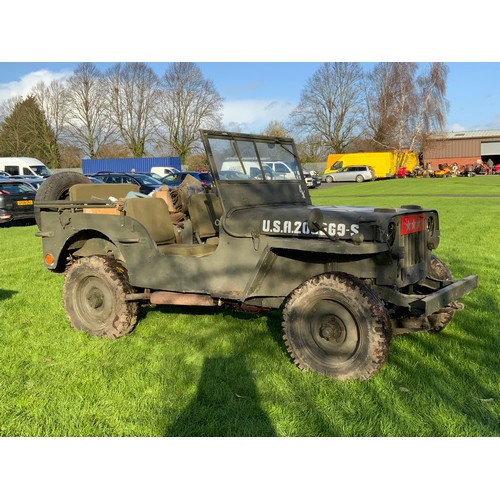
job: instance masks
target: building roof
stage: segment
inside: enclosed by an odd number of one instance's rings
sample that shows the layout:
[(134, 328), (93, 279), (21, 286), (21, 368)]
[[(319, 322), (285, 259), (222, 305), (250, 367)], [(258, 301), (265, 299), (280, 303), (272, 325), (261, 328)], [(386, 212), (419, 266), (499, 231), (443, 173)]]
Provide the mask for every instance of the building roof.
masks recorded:
[(431, 134), (431, 139), (441, 140), (446, 139), (462, 139), (483, 138), (500, 137), (500, 130), (479, 130), (475, 131), (463, 131), (449, 132), (435, 133)]

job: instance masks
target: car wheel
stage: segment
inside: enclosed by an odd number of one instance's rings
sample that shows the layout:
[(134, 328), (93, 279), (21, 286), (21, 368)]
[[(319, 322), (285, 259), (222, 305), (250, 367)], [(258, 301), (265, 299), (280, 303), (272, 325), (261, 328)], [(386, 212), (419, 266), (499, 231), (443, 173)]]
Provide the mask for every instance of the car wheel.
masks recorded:
[(129, 283), (127, 271), (121, 263), (112, 257), (104, 256), (91, 256), (79, 259), (69, 267), (65, 277), (63, 297), (64, 297), (64, 306), (72, 326), (78, 330), (82, 330), (94, 336), (104, 337), (114, 339), (129, 333), (134, 327), (137, 321), (138, 309), (138, 303), (126, 300), (126, 295), (135, 291)]
[(325, 179), (326, 182), (328, 183), (332, 183), (333, 181), (333, 177), (331, 176), (327, 176)]
[(387, 313), (384, 304), (374, 291), (360, 280), (345, 273), (326, 273), (314, 277), (306, 281), (294, 290), (288, 298), (283, 311), (283, 330), (286, 346), (295, 364), (303, 370), (311, 370), (338, 379), (368, 379), (378, 371), (387, 359), (391, 340), (391, 331)]
[(78, 172), (65, 171), (55, 173), (50, 176), (42, 183), (37, 191), (35, 199), (35, 220), (40, 230), (41, 228), (40, 209), (36, 207), (36, 202), (41, 202), (63, 200), (68, 198), (70, 187), (75, 184), (92, 183), (92, 181), (82, 174)]
[(359, 175), (355, 178), (355, 180), (358, 184), (359, 183), (363, 182), (364, 180), (363, 176)]

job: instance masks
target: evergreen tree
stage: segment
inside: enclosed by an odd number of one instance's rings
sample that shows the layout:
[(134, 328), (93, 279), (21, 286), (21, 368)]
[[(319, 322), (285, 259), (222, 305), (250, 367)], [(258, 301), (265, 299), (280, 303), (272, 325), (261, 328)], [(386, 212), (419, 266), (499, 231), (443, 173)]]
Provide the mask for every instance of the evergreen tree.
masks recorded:
[(0, 127), (0, 156), (22, 156), (33, 157), (38, 159), (51, 168), (58, 168), (60, 163), (58, 147), (54, 132), (50, 126), (43, 112), (38, 105), (34, 96), (28, 96), (27, 98), (17, 103), (14, 107), (10, 115), (7, 116)]

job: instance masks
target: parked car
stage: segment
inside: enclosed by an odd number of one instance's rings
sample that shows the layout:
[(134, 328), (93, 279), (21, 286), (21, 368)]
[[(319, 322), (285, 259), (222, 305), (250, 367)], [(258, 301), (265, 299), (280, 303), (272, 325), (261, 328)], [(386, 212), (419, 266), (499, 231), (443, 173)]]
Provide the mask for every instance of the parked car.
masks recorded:
[(8, 173), (11, 175), (38, 175), (43, 177), (47, 177), (51, 175), (51, 170), (38, 159), (30, 157), (0, 157), (0, 170)]
[(92, 183), (97, 184), (103, 184), (104, 182), (103, 180), (96, 177), (92, 175), (87, 175), (86, 177), (90, 179)]
[(357, 166), (350, 166), (344, 167), (335, 172), (331, 172), (322, 176), (322, 181), (327, 183), (338, 182), (355, 182), (372, 181), (376, 179), (376, 176), (374, 172), (369, 166), (363, 165)]
[(279, 179), (294, 180), (299, 179), (299, 174), (296, 168), (290, 166), (284, 162), (280, 161), (268, 161), (263, 164), (267, 165), (272, 168), (274, 178)]
[(41, 176), (25, 175), (26, 176), (20, 175), (14, 175), (10, 177), (10, 180), (19, 180), (28, 184), (34, 188), (37, 191), (40, 186), (43, 182), (44, 182), (45, 178)]
[(322, 182), (322, 180), (321, 176), (319, 176), (317, 172), (313, 170), (312, 170), (309, 172), (312, 177), (316, 180), (317, 186), (320, 186)]
[(167, 175), (175, 173), (181, 173), (181, 170), (178, 169), (174, 167), (158, 166), (153, 166), (155, 167), (151, 167), (151, 171), (150, 173), (157, 175), (159, 175), (161, 178)]
[(146, 175), (148, 175), (153, 178), (161, 182), (161, 181), (165, 175), (163, 175), (163, 176), (157, 173), (153, 172), (145, 172)]
[(162, 186), (162, 183), (151, 177), (150, 175), (138, 173), (101, 172), (96, 173), (91, 176), (101, 180), (105, 183), (123, 183), (134, 184), (139, 186), (139, 191), (143, 194), (148, 194), (158, 189)]
[(212, 179), (211, 175), (207, 172), (187, 171), (175, 174), (170, 174), (164, 177), (161, 182), (171, 187), (179, 186), (183, 182), (187, 175), (190, 175), (202, 183), (204, 187), (208, 190), (212, 189)]
[(317, 182), (317, 178), (312, 176), (310, 173), (304, 172), (304, 176), (306, 183), (307, 187), (310, 189), (317, 187), (318, 183)]
[(11, 180), (11, 178), (4, 178), (3, 175), (0, 179), (0, 224), (23, 219), (34, 219), (34, 201), (36, 194), (36, 190), (28, 184), (20, 180)]

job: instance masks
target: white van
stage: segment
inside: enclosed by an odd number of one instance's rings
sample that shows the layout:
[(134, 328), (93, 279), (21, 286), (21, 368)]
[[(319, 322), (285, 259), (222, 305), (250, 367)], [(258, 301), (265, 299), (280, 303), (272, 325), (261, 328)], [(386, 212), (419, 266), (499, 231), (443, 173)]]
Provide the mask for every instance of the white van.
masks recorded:
[[(298, 171), (295, 171), (285, 163), (280, 161), (263, 161), (262, 164), (267, 179), (282, 180), (295, 180), (300, 179)], [(245, 168), (246, 174), (253, 178), (258, 178), (261, 173), (259, 163), (255, 161), (243, 159), (243, 163)], [(227, 160), (222, 163), (220, 173), (235, 172), (244, 173), (239, 159), (235, 161)]]
[(172, 174), (176, 174), (181, 173), (181, 171), (174, 167), (158, 166), (154, 166), (153, 168), (152, 166), (150, 172), (153, 173), (157, 174), (163, 177), (166, 175)]
[(281, 179), (291, 180), (295, 180), (300, 178), (298, 172), (293, 170), (292, 168), (285, 163), (280, 161), (267, 161), (263, 164), (272, 168), (275, 177)]
[(46, 177), (52, 174), (49, 168), (40, 161), (35, 158), (27, 157), (0, 157), (0, 171), (8, 173), (10, 175), (32, 175)]

